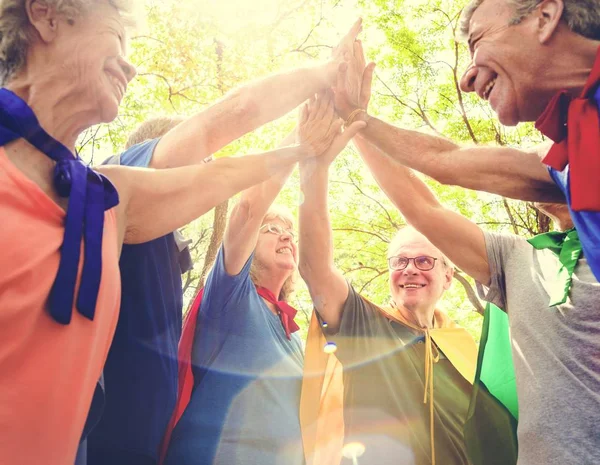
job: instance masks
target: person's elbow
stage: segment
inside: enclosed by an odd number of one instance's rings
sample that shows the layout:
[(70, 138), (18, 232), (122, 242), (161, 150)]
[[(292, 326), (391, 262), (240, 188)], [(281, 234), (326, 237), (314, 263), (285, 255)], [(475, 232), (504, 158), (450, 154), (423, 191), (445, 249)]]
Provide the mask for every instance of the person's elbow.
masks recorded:
[(319, 263), (315, 260), (301, 255), (298, 266), (298, 272), (309, 288), (316, 286), (319, 283), (326, 282), (333, 274), (331, 267), (324, 263)]
[(310, 258), (303, 256), (302, 251), (298, 265), (298, 271), (301, 277), (309, 288), (312, 282), (313, 284), (316, 281), (315, 276), (315, 269), (314, 265), (310, 259)]
[(233, 121), (231, 121), (232, 125), (242, 125), (246, 122), (249, 122), (259, 118), (260, 105), (251, 89), (241, 88), (233, 91), (229, 96), (230, 104), (228, 105), (230, 109), (229, 115)]

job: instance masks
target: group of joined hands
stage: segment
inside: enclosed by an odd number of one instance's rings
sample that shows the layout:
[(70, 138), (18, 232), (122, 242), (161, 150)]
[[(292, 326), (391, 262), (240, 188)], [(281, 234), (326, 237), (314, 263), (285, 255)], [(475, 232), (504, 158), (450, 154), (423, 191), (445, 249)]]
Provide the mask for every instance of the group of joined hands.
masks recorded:
[(296, 137), (296, 141), (306, 158), (300, 163), (301, 173), (309, 173), (318, 166), (328, 167), (350, 140), (366, 127), (366, 122), (355, 118), (360, 112), (365, 115), (371, 95), (371, 87), (375, 63), (366, 63), (362, 42), (356, 38), (362, 30), (362, 19), (358, 19), (333, 51), (330, 63), (335, 69), (334, 85), (329, 89), (317, 94), (300, 107)]

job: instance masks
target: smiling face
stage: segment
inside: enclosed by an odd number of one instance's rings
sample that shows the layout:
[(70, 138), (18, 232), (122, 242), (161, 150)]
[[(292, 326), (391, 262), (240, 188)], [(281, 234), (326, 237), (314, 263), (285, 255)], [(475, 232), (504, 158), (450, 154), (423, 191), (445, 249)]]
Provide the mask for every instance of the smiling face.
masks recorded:
[[(106, 1), (99, 1), (91, 6), (88, 12), (72, 20), (59, 16), (56, 29), (46, 36), (46, 41), (39, 41), (31, 46), (44, 48), (40, 51), (48, 57), (45, 76), (63, 82), (70, 95), (87, 104), (94, 110), (93, 123), (110, 122), (117, 116), (119, 107), (129, 83), (135, 75), (135, 69), (123, 57), (125, 50), (125, 33), (123, 23), (118, 11)], [(43, 20), (39, 24), (45, 26)]]
[(469, 45), (472, 56), (472, 61), (462, 78), (460, 84), (463, 92), (476, 92), (479, 97), (487, 101), (498, 116), (500, 122), (506, 125), (515, 125), (520, 121), (535, 121), (542, 112), (555, 91), (554, 89), (544, 89), (542, 83), (549, 64), (556, 66), (551, 60), (549, 53), (551, 48), (540, 43), (540, 35), (539, 22), (535, 11), (523, 19), (519, 24), (509, 25), (515, 13), (507, 0), (486, 0), (475, 10), (469, 24)]
[[(282, 273), (290, 275), (297, 270), (297, 262), (298, 258), (297, 245), (294, 238), (290, 233), (293, 229), (293, 225), (289, 222), (278, 216), (272, 217), (266, 216), (260, 231), (255, 250), (255, 259), (258, 263), (261, 269), (271, 272)], [(283, 232), (283, 234), (278, 234), (277, 229)]]
[(390, 245), (389, 256), (415, 257), (426, 256), (436, 258), (434, 267), (427, 271), (420, 270), (415, 264), (415, 260), (410, 260), (407, 266), (402, 270), (390, 270), (389, 282), (391, 297), (396, 304), (401, 305), (412, 311), (421, 310), (425, 311), (435, 308), (444, 291), (448, 289), (452, 281), (453, 269), (445, 264), (443, 254), (428, 241), (426, 237), (411, 228), (405, 228), (399, 232)]

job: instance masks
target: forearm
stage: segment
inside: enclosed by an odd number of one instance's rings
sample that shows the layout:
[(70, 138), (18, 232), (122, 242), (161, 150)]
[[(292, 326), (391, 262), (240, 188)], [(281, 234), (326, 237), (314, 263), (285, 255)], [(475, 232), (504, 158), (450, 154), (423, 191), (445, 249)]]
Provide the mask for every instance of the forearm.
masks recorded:
[[(274, 173), (270, 178), (243, 191), (240, 197), (238, 204), (241, 208), (237, 209), (232, 216), (232, 220), (243, 210), (245, 213), (244, 223), (254, 218), (254, 222), (259, 223), (262, 219), (281, 190), (292, 172), (296, 164), (289, 164)], [(280, 144), (280, 148), (294, 144), (296, 137), (296, 130), (294, 130), (283, 139)]]
[(269, 76), (245, 85), (232, 91), (215, 104), (180, 124), (165, 135), (157, 147), (153, 160), (155, 168), (167, 168), (188, 165), (201, 162), (205, 157), (216, 152), (231, 142), (263, 125), (284, 115), (316, 93), (330, 86), (337, 68), (333, 62), (316, 66), (302, 68)]
[(561, 192), (552, 181), (545, 167), (541, 164), (537, 153), (533, 150), (529, 152), (507, 147), (462, 147), (453, 142), (441, 137), (395, 127), (373, 117), (368, 117), (368, 126), (361, 132), (362, 136), (396, 161), (431, 177), (442, 184), (451, 185), (488, 192), (512, 198), (529, 201), (565, 202)]
[[(295, 163), (279, 170), (270, 178), (243, 191), (238, 202), (234, 207), (231, 213), (223, 241), (223, 245), (225, 249), (225, 265), (229, 274), (236, 275), (242, 269), (248, 258), (256, 246), (260, 227), (264, 217), (294, 168)], [(281, 145), (291, 144), (295, 138), (295, 130), (282, 141)]]
[(345, 289), (345, 280), (334, 265), (332, 227), (329, 213), (328, 196), (328, 166), (317, 165), (310, 160), (300, 164), (300, 185), (303, 198), (299, 210), (299, 239), (300, 243), (299, 252), (299, 270), (310, 291), (316, 308), (321, 311), (328, 297), (322, 288), (328, 288), (329, 293), (335, 294), (335, 288), (339, 286), (338, 280), (344, 284), (341, 288)]
[(326, 166), (307, 166), (307, 162), (300, 165), (301, 189), (304, 197), (299, 210), (299, 222), (300, 250), (299, 270), (309, 289), (315, 308), (333, 331), (339, 326), (343, 307), (348, 295), (348, 287), (343, 275), (335, 266), (333, 258), (333, 247), (332, 232), (327, 200), (328, 194), (328, 171)]
[(126, 205), (126, 216), (125, 243), (139, 243), (148, 241), (173, 231), (202, 215), (220, 203), (241, 191), (266, 180), (274, 174), (294, 164), (305, 156), (298, 146), (284, 148), (261, 154), (219, 159), (207, 164), (163, 170), (139, 169), (111, 166), (104, 166), (99, 169), (113, 181), (119, 190), (122, 204)]
[(479, 281), (485, 283), (489, 282), (489, 270), (483, 233), (476, 224), (441, 205), (429, 188), (413, 171), (386, 156), (379, 149), (360, 137), (355, 137), (354, 141), (362, 157), (382, 189), (411, 225), (425, 236), (439, 249), (463, 270)]
[(301, 190), (303, 199), (299, 209), (299, 232), (301, 244), (300, 251), (300, 270), (305, 280), (318, 280), (329, 273), (333, 266), (333, 246), (331, 224), (328, 207), (328, 172), (326, 168), (313, 169), (306, 166), (301, 166)]
[(243, 86), (237, 92), (246, 109), (246, 114), (239, 122), (252, 130), (287, 113), (315, 94), (330, 87), (335, 76), (337, 65), (332, 62), (316, 66), (308, 67), (293, 70), (266, 77)]
[(442, 208), (440, 203), (423, 181), (419, 179), (413, 171), (388, 156), (376, 146), (359, 135), (355, 137), (353, 141), (359, 152), (378, 184), (387, 196), (401, 212), (407, 221), (415, 226), (421, 221), (427, 219), (426, 212), (436, 208)]

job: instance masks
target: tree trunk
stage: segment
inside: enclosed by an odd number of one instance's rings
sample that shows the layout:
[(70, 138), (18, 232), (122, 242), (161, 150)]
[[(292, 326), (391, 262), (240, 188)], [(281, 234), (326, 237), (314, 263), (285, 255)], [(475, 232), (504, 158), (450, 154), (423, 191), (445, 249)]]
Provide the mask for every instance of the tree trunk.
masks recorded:
[(226, 201), (218, 205), (214, 210), (213, 228), (209, 245), (206, 252), (204, 264), (199, 279), (199, 289), (204, 288), (205, 279), (215, 260), (220, 246), (222, 242), (226, 226), (229, 200)]

